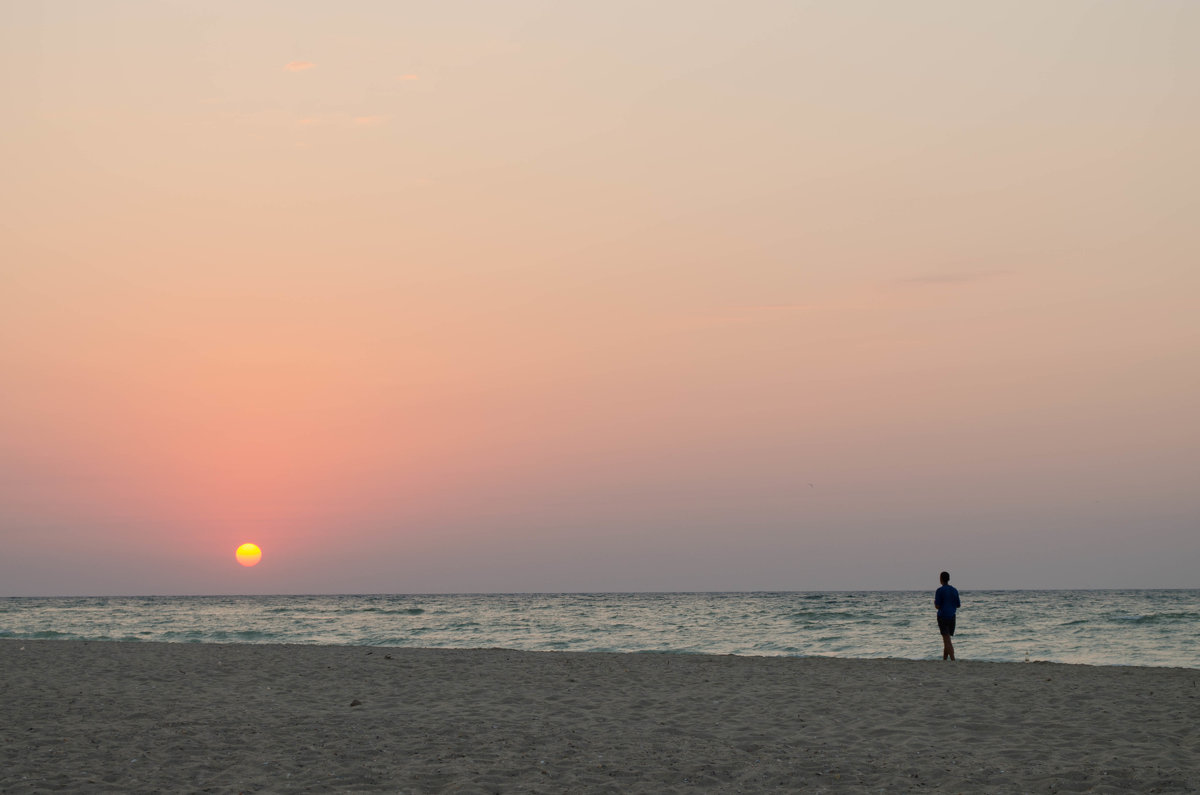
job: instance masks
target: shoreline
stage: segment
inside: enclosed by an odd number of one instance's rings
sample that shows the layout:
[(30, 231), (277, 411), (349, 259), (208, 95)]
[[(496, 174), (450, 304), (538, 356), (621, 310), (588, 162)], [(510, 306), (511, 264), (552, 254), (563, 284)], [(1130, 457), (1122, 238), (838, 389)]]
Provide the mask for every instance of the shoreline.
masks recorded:
[[(820, 654), (716, 652), (668, 649), (611, 650), (607, 649), (526, 649), (498, 646), (386, 646), (352, 643), (329, 643), (311, 642), (293, 643), (272, 641), (184, 640), (144, 640), (140, 638), (27, 637), (7, 635), (0, 638), (0, 643), (105, 644), (122, 644), (134, 646), (205, 646), (239, 648), (243, 647), (308, 649), (314, 648), (378, 650), (385, 653), (404, 652), (474, 652), (497, 651), (515, 654), (550, 655), (595, 655), (742, 658), (746, 659), (793, 660), (818, 659), (854, 662), (943, 662), (933, 651), (926, 657), (881, 656), (862, 657)], [(1154, 671), (1171, 670), (1200, 674), (1200, 667), (1172, 665), (1141, 665), (1132, 663), (1076, 662), (1032, 658), (1023, 660), (963, 657), (960, 653), (958, 662), (1003, 665), (1044, 665), (1091, 668), (1142, 669)]]
[[(740, 594), (507, 597), (502, 595), (406, 597), (167, 597), (160, 599), (25, 599), (0, 605), (0, 638), (170, 642), (321, 644), (445, 648), (505, 648), (539, 651), (683, 652), (717, 654), (924, 659), (942, 656), (929, 592), (839, 594), (811, 591), (803, 594)], [(1029, 659), (1078, 664), (1200, 668), (1200, 591), (1160, 591), (1052, 598), (1029, 592), (1017, 597), (970, 591), (955, 644), (968, 659), (1021, 662)]]
[(30, 792), (49, 789), (264, 791), (538, 792), (835, 791), (1186, 791), (1200, 788), (1200, 669), (969, 661), (595, 652), (347, 646), (6, 639), (0, 639), (0, 701), (6, 708), (0, 731), (0, 792)]

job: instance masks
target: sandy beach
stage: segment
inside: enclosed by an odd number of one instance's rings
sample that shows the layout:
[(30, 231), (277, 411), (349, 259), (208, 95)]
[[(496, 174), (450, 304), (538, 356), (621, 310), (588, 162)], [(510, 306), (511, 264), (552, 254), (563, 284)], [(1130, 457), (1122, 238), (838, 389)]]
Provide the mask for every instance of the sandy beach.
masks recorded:
[(1200, 790), (1200, 670), (932, 661), (405, 649), (355, 647), (0, 640), (0, 791), (411, 792), (686, 792), (690, 791), (1181, 792)]

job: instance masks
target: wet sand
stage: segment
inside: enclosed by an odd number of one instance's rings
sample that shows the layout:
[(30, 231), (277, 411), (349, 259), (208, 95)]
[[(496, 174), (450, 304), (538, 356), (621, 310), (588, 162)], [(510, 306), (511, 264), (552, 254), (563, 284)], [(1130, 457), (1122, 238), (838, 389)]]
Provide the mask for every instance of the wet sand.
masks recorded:
[(1182, 792), (1200, 790), (1200, 670), (1009, 663), (740, 657), (663, 654), (546, 653), (310, 646), (0, 640), (0, 792), (79, 791), (323, 792), (328, 790), (406, 792), (756, 792), (760, 791), (1009, 792)]

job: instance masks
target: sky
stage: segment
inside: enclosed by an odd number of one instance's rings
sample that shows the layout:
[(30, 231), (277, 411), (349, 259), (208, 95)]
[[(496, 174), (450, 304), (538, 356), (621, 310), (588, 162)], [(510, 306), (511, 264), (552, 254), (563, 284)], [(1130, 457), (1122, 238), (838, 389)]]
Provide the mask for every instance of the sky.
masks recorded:
[[(943, 568), (960, 588), (1200, 587), (1200, 47), (1200, 3), (1178, 2), (799, 2), (397, 2), (36, 0), (0, 4), (0, 596), (72, 595), (933, 589)], [(257, 567), (238, 566), (233, 550), (247, 540), (263, 549)]]

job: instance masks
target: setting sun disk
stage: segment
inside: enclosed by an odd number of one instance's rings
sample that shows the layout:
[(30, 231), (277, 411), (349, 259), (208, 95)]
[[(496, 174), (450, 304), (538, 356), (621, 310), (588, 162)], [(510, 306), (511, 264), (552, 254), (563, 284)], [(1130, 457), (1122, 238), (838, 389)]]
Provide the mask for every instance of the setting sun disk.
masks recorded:
[(254, 566), (260, 562), (262, 555), (260, 548), (255, 543), (244, 543), (238, 547), (235, 553), (235, 557), (240, 564), (246, 567), (250, 567)]

